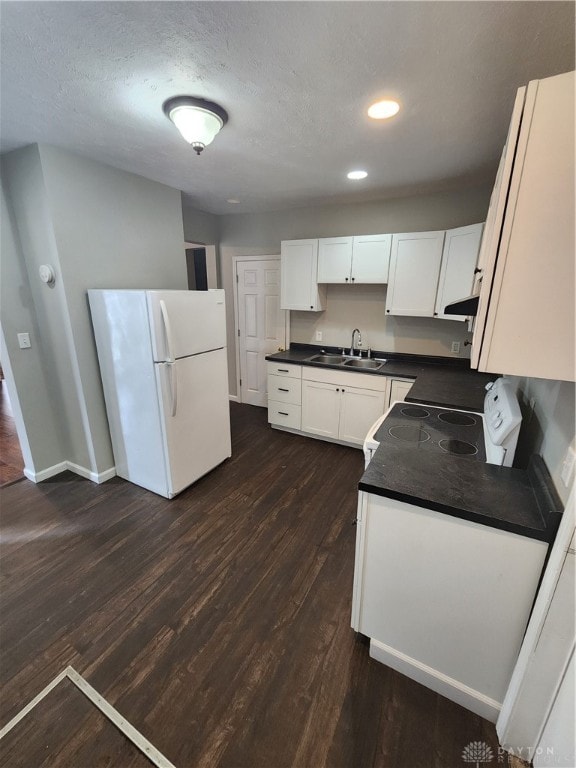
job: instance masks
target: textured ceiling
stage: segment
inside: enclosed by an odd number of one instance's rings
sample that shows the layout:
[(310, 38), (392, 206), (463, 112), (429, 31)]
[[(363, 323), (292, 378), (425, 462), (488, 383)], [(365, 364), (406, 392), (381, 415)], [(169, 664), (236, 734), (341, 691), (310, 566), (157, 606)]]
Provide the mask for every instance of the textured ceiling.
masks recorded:
[[(1, 2), (1, 150), (8, 151), (34, 142), (49, 143), (183, 190), (190, 205), (215, 213), (273, 210), (322, 202), (346, 202), (409, 194), (450, 186), (480, 183), (492, 178), (505, 136), (516, 87), (530, 81), (574, 68), (574, 4), (570, 2), (511, 2)], [(163, 100), (182, 93), (218, 101), (229, 112), (229, 124), (199, 158), (162, 113)], [(373, 122), (364, 113), (373, 99), (396, 96), (403, 108), (391, 121)], [(370, 173), (363, 182), (347, 181), (346, 172), (359, 166)], [(239, 206), (225, 202), (228, 197), (240, 200)]]

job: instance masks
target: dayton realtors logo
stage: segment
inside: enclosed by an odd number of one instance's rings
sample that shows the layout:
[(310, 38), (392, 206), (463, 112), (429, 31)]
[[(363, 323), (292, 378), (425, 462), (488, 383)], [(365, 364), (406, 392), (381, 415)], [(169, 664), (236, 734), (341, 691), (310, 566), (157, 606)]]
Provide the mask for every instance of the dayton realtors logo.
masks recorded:
[(492, 762), (494, 756), (492, 750), (489, 745), (481, 741), (475, 741), (469, 743), (464, 749), (462, 753), (463, 762), (475, 764), (475, 768), (480, 768), (481, 765)]

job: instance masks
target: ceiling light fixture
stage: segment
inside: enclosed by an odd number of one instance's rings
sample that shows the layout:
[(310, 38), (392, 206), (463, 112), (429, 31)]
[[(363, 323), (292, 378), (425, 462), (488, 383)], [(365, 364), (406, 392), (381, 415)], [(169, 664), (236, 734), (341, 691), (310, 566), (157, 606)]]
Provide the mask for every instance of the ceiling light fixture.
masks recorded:
[(347, 178), (353, 180), (359, 180), (363, 179), (367, 177), (367, 172), (363, 170), (354, 170), (356, 171), (352, 171), (347, 174)]
[(163, 105), (163, 110), (165, 114), (176, 126), (184, 138), (199, 156), (206, 146), (212, 142), (215, 137), (228, 120), (227, 112), (217, 104), (203, 99), (186, 96), (179, 96), (167, 100)]
[(239, 204), (240, 202), (240, 200), (233, 198), (229, 198), (231, 199), (227, 199), (226, 203), (227, 202), (231, 204)]
[(374, 119), (387, 119), (397, 114), (400, 109), (399, 103), (393, 100), (382, 100), (371, 105), (368, 109), (368, 116)]

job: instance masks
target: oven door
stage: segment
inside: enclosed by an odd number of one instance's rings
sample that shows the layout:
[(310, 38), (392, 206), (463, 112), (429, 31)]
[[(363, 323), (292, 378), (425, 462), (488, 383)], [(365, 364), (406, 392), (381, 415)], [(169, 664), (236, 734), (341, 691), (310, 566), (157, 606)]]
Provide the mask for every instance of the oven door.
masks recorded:
[(378, 418), (370, 428), (364, 440), (363, 447), (365, 462), (365, 468), (367, 467), (373, 455), (379, 446), (379, 442), (375, 437), (375, 435), (381, 425), (388, 415), (393, 405), (390, 406), (383, 415)]

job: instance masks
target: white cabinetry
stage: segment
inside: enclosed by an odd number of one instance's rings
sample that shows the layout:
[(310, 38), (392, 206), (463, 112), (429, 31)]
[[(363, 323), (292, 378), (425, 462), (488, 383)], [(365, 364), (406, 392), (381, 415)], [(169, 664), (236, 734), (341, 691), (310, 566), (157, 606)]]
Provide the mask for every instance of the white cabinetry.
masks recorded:
[(413, 385), (414, 381), (406, 379), (398, 379), (394, 378), (390, 380), (390, 392), (388, 406), (397, 401), (403, 401)]
[(268, 362), (267, 366), (268, 378), (268, 418), (269, 423), (297, 430), (301, 429), (301, 366), (298, 365)]
[(520, 648), (547, 550), (546, 543), (451, 516), (393, 499), (362, 492), (359, 496), (352, 618), (352, 627), (371, 638), (370, 649), (371, 656), (493, 722), (497, 718)]
[(359, 236), (335, 238), (323, 238), (319, 240), (318, 267), (318, 283), (341, 283), (383, 284), (388, 282), (389, 262), (392, 238), (390, 234)]
[(302, 240), (282, 241), (281, 246), (281, 309), (316, 311), (324, 310), (326, 297), (325, 288), (318, 286), (317, 279), (318, 247), (318, 240)]
[(482, 233), (484, 224), (480, 223), (447, 231), (445, 236), (441, 267), (436, 299), (435, 316), (440, 319), (459, 320), (465, 320), (466, 316), (452, 315), (445, 315), (444, 310), (447, 304), (465, 298), (471, 294), (474, 280), (474, 270), (476, 266)]
[(574, 146), (574, 71), (530, 83), (525, 91), (520, 89), (516, 102), (502, 169), (498, 197), (492, 204), (498, 209), (490, 232), (486, 236), (485, 266), (473, 339), (472, 364), (482, 371), (573, 381), (576, 377), (575, 353), (574, 290), (575, 251)]
[(445, 231), (393, 234), (392, 239), (387, 305), (386, 314), (393, 315), (434, 317), (436, 297), (442, 257), (442, 253)]
[(387, 377), (366, 375), (325, 369), (304, 368), (302, 386), (302, 432), (355, 445), (361, 446), (369, 428), (385, 409), (387, 389)]

